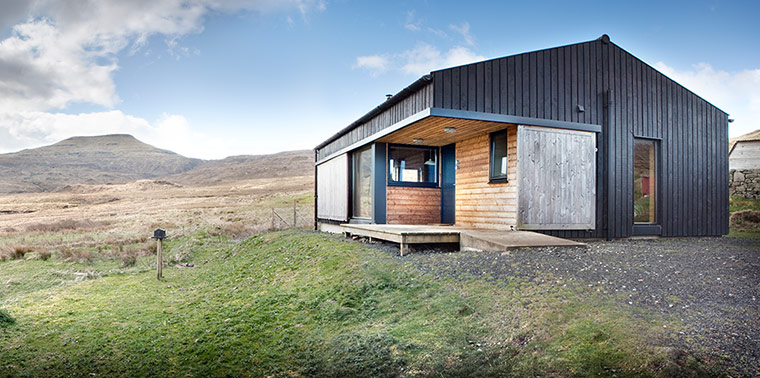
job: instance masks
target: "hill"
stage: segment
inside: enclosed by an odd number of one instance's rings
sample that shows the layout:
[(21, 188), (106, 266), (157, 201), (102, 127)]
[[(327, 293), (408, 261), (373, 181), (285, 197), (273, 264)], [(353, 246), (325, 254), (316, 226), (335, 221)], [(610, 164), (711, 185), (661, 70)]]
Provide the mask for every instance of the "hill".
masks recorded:
[(309, 150), (296, 150), (267, 155), (250, 155), (234, 156), (219, 160), (203, 161), (200, 165), (189, 171), (164, 177), (164, 180), (187, 186), (205, 186), (241, 180), (304, 176), (313, 175), (314, 171), (313, 164), (313, 152)]
[(73, 137), (52, 145), (8, 154), (0, 154), (0, 193), (47, 192), (71, 185), (121, 184), (137, 180), (161, 178), (184, 185), (208, 185), (244, 179), (303, 176), (313, 173), (313, 157), (311, 151), (296, 151), (260, 156), (237, 156), (219, 160), (204, 160), (190, 158), (146, 144), (129, 135), (118, 134), (88, 137)]
[(89, 137), (73, 137), (52, 145), (13, 153), (0, 155), (0, 177), (4, 177), (0, 185), (0, 192), (8, 193), (19, 192), (39, 192), (50, 191), (62, 186), (72, 184), (91, 184), (124, 183), (140, 179), (153, 178), (187, 171), (199, 165), (203, 161), (185, 157), (170, 151), (159, 149), (144, 143), (129, 135), (120, 134)]

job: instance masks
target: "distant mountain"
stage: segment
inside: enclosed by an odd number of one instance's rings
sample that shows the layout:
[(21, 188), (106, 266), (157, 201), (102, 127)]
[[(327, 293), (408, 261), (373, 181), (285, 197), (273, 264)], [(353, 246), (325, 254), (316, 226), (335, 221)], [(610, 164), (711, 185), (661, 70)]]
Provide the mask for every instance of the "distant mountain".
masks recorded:
[(205, 161), (195, 168), (186, 172), (168, 176), (161, 179), (187, 186), (200, 185), (212, 185), (227, 182), (250, 179), (284, 177), (306, 176), (314, 174), (314, 155), (312, 150), (298, 150), (277, 153), (268, 155), (252, 155), (234, 156), (219, 160)]
[(313, 156), (311, 151), (296, 151), (264, 156), (241, 156), (209, 161), (188, 158), (170, 151), (160, 149), (144, 143), (129, 135), (106, 135), (91, 137), (73, 137), (52, 145), (8, 154), (0, 154), (0, 193), (38, 192), (51, 191), (67, 185), (86, 184), (120, 184), (142, 179), (163, 178), (185, 185), (206, 185), (218, 182), (248, 178), (294, 176), (308, 174), (313, 171)]

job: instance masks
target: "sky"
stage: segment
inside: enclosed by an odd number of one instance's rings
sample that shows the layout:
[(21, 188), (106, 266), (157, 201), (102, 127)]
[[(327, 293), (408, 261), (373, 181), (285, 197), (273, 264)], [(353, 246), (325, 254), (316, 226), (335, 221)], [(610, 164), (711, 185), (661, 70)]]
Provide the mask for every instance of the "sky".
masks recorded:
[(218, 159), (234, 155), (258, 155), (298, 149), (310, 149), (383, 102), (386, 94), (394, 94), (430, 71), (486, 59), (592, 40), (607, 33), (613, 42), (730, 114), (729, 136), (734, 137), (760, 128), (760, 1), (748, 1), (476, 1), (223, 0), (0, 0), (0, 153), (48, 145), (72, 136), (129, 133), (146, 143), (194, 158)]

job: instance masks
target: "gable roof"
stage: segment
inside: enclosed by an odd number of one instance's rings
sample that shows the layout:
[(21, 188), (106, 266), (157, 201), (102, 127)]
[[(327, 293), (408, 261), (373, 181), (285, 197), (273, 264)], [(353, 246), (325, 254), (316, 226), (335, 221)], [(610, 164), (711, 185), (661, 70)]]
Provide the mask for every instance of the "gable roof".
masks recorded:
[(756, 142), (760, 141), (760, 129), (759, 129), (752, 132), (742, 135), (738, 137), (729, 139), (729, 156), (738, 142)]
[(592, 43), (596, 42), (600, 42), (606, 45), (610, 45), (628, 55), (653, 71), (657, 72), (665, 78), (703, 101), (710, 106), (727, 115), (727, 113), (695, 93), (648, 64), (611, 41), (607, 34), (603, 34), (602, 36), (594, 40), (575, 43), (531, 51), (500, 57), (432, 71), (431, 73), (423, 76), (358, 119), (342, 129), (314, 148), (315, 151), (322, 149), (363, 124), (370, 121), (384, 111), (389, 109), (400, 102), (414, 94), (422, 88), (429, 84), (433, 85), (434, 76), (439, 75), (444, 72), (456, 70), (465, 67), (478, 65), (487, 62), (513, 58), (543, 52)]

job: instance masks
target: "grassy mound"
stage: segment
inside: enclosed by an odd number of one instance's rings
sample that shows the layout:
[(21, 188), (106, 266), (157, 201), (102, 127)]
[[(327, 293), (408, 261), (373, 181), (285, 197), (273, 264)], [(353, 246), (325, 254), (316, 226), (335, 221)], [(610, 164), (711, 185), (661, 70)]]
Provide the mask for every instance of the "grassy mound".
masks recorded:
[(738, 231), (747, 232), (760, 232), (760, 211), (747, 209), (748, 210), (742, 210), (735, 212), (730, 216), (729, 221), (731, 227)]
[[(59, 375), (86, 376), (90, 375), (299, 376), (333, 377), (338, 376), (564, 376), (705, 374), (702, 364), (693, 358), (673, 359), (670, 349), (659, 347), (663, 325), (676, 330), (679, 324), (618, 307), (610, 298), (598, 295), (583, 285), (554, 287), (539, 281), (486, 282), (478, 279), (458, 280), (427, 275), (382, 251), (336, 237), (312, 232), (288, 232), (257, 235), (239, 244), (203, 233), (166, 243), (167, 254), (183, 253), (194, 264), (166, 268), (164, 281), (157, 281), (151, 271), (123, 272), (65, 286), (42, 285), (43, 289), (15, 292), (16, 298), (0, 297), (19, 320), (18, 325), (0, 333), (0, 375), (45, 375), (54, 370)], [(47, 261), (17, 261), (0, 263), (33, 263), (42, 268)]]
[(6, 311), (2, 309), (0, 309), (0, 328), (5, 328), (13, 324), (15, 324), (15, 319)]

